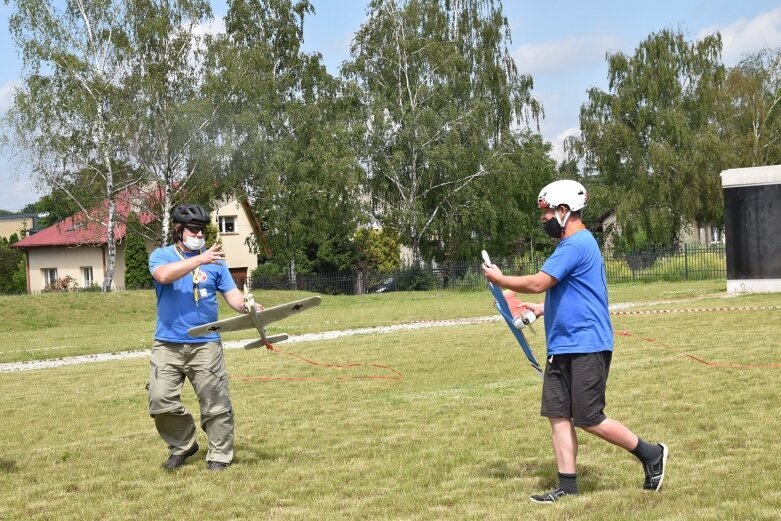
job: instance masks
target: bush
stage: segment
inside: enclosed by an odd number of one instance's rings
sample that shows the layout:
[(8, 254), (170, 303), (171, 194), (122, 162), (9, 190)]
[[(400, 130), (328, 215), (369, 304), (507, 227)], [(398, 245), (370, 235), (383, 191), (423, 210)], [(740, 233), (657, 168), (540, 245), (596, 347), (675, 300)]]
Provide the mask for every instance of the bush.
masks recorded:
[(45, 293), (52, 292), (61, 292), (74, 291), (78, 290), (78, 284), (75, 278), (69, 275), (59, 279), (55, 282), (49, 284), (41, 291)]
[(273, 262), (267, 262), (257, 266), (252, 272), (250, 276), (250, 287), (254, 290), (283, 290), (290, 289), (290, 284), (288, 278), (286, 269)]
[(267, 263), (260, 264), (252, 271), (251, 276), (252, 278), (261, 277), (276, 277), (286, 274), (286, 269), (273, 262), (265, 262)]
[(457, 285), (456, 288), (463, 291), (474, 291), (474, 290), (487, 287), (487, 282), (481, 268), (478, 268), (478, 270), (470, 269), (463, 277), (460, 284)]
[(362, 228), (357, 231), (355, 239), (362, 258), (366, 268), (383, 272), (390, 272), (398, 269), (401, 265), (401, 261), (399, 253), (400, 249), (400, 245), (398, 236), (390, 230), (385, 229), (381, 230), (366, 229)]
[(397, 278), (398, 282), (398, 290), (403, 291), (425, 291), (434, 289), (437, 280), (432, 270), (418, 267), (413, 267), (400, 271)]

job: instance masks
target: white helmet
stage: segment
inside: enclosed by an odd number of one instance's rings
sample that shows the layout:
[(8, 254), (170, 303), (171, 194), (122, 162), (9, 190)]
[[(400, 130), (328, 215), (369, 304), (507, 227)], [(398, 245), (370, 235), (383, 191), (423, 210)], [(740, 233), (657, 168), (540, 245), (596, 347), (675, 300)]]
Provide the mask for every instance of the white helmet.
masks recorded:
[(576, 212), (580, 210), (586, 206), (587, 198), (587, 192), (584, 186), (578, 182), (573, 180), (559, 180), (546, 185), (540, 192), (538, 198), (538, 208), (550, 208), (554, 210), (563, 204), (568, 206), (571, 211)]

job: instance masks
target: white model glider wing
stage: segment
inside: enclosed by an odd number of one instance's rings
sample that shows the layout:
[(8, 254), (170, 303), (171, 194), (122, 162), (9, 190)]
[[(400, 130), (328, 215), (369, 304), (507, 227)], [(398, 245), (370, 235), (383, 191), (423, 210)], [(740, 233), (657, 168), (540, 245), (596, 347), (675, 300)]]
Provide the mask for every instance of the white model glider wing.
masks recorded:
[(255, 328), (255, 325), (249, 313), (217, 321), (193, 328), (188, 331), (188, 335), (195, 337), (199, 337), (214, 332), (220, 333)]
[(257, 315), (263, 326), (279, 321), (293, 315), (317, 306), (321, 303), (321, 296), (314, 296), (308, 298), (276, 306), (259, 311)]
[(212, 332), (216, 332), (220, 333), (255, 328), (260, 329), (274, 322), (281, 320), (290, 316), (319, 305), (322, 297), (314, 296), (305, 299), (276, 306), (259, 311), (250, 311), (249, 313), (230, 318), (217, 321), (193, 328), (187, 331), (190, 336), (197, 337), (205, 335)]

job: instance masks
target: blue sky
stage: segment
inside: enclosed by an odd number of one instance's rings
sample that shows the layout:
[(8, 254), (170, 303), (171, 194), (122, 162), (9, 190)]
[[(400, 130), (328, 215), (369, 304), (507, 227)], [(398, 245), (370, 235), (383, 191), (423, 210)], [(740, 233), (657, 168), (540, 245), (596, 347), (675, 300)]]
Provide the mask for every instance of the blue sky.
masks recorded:
[[(724, 44), (723, 60), (726, 65), (735, 65), (742, 54), (765, 48), (781, 48), (781, 4), (771, 0), (702, 1), (698, 0), (658, 0), (654, 2), (601, 1), (523, 2), (516, 0), (504, 2), (504, 11), (510, 24), (513, 42), (511, 49), (519, 70), (532, 75), (535, 84), (533, 93), (543, 104), (546, 115), (540, 126), (544, 139), (554, 144), (554, 157), (558, 155), (562, 138), (577, 132), (579, 108), (587, 99), (587, 90), (593, 86), (607, 90), (605, 54), (609, 52), (631, 53), (650, 33), (666, 28), (680, 29), (690, 41), (716, 31), (721, 32)], [(336, 74), (342, 62), (348, 59), (352, 35), (365, 18), (365, 0), (312, 0), (317, 13), (305, 20), (305, 51), (320, 52), (329, 71)], [(0, 209), (17, 210), (41, 197), (25, 167), (12, 159), (6, 151), (0, 151)], [(21, 62), (8, 30), (8, 19), (13, 7), (1, 3), (0, 8), (0, 113), (8, 109), (12, 89), (19, 84), (23, 74)], [(224, 2), (214, 0), (215, 27), (226, 10)]]

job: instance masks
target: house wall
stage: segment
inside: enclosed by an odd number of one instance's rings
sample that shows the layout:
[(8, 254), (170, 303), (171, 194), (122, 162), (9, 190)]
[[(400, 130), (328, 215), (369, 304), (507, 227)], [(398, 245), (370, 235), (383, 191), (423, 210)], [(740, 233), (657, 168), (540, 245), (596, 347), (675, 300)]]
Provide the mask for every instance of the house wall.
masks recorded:
[[(28, 283), (30, 292), (38, 292), (45, 288), (43, 269), (57, 268), (57, 279), (62, 279), (68, 276), (73, 277), (80, 288), (85, 288), (85, 282), (82, 267), (92, 267), (93, 283), (102, 286), (105, 276), (105, 247), (89, 246), (81, 246), (79, 247), (43, 247), (31, 248), (27, 251), (28, 263)], [(116, 265), (112, 284), (113, 288), (123, 288), (125, 283), (125, 271), (124, 244), (120, 242), (117, 246), (117, 254)]]
[(21, 240), (26, 235), (22, 232), (25, 230), (29, 230), (33, 228), (33, 222), (32, 218), (21, 218), (17, 219), (4, 219), (0, 220), (0, 237), (9, 238), (12, 234), (16, 233)]
[[(117, 288), (124, 288), (125, 284), (125, 246), (124, 241), (117, 244), (116, 247), (117, 248), (116, 263), (114, 274), (112, 282), (112, 287)], [(101, 277), (101, 284), (103, 280), (103, 277)]]
[(214, 222), (219, 228), (220, 222), (220, 217), (234, 217), (234, 232), (221, 232), (217, 235), (221, 238), (226, 256), (226, 261), (229, 267), (233, 271), (245, 269), (248, 277), (258, 265), (257, 256), (246, 243), (247, 238), (253, 236), (254, 232), (250, 220), (239, 201), (232, 201), (218, 207), (212, 216)]
[(44, 289), (45, 285), (42, 269), (57, 268), (57, 278), (61, 279), (67, 276), (73, 277), (80, 287), (84, 287), (84, 280), (81, 267), (92, 267), (93, 273), (93, 278), (96, 283), (102, 283), (104, 276), (104, 263), (103, 248), (99, 247), (82, 246), (77, 248), (63, 247), (44, 247), (32, 248), (27, 251), (28, 259), (28, 283), (30, 291), (36, 292)]

